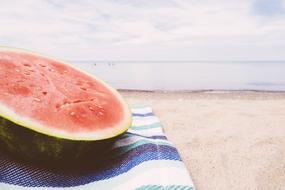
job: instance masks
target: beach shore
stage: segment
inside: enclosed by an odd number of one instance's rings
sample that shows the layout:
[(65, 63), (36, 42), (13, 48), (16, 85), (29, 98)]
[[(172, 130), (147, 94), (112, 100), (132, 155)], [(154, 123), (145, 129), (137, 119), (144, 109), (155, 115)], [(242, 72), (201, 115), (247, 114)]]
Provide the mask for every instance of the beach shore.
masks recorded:
[(285, 189), (285, 93), (281, 93), (240, 91), (220, 92), (216, 91), (200, 92), (151, 92), (129, 91), (120, 91), (129, 104), (146, 104), (152, 106), (155, 113), (161, 121), (168, 139), (175, 144), (192, 177), (194, 183), (198, 190), (212, 190), (245, 189), (249, 190), (257, 189), (261, 190), (276, 189)]

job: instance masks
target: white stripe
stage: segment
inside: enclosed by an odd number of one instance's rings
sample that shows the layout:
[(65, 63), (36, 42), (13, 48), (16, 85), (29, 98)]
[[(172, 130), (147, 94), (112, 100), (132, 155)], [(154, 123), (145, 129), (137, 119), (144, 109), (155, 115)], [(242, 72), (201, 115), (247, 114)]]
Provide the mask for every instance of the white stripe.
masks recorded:
[(137, 121), (148, 120), (156, 120), (159, 118), (155, 116), (133, 116), (132, 119), (133, 117), (133, 121)]
[[(152, 184), (165, 186), (168, 185), (184, 185), (193, 186), (193, 183), (187, 171), (183, 162), (178, 161), (164, 160), (155, 160), (142, 163), (128, 171), (128, 172), (115, 177), (109, 179), (91, 183), (85, 185), (73, 187), (63, 188), (41, 187), (33, 187), (33, 189), (38, 190), (60, 190), (64, 189), (73, 190), (93, 190), (112, 189), (119, 190), (134, 189), (141, 186), (146, 185)], [(0, 189), (11, 190), (30, 190), (32, 187), (24, 187), (0, 183)]]
[(135, 114), (143, 114), (152, 113), (152, 108), (150, 107), (144, 107), (140, 108), (131, 108), (131, 112)]
[(148, 117), (137, 119), (139, 118), (134, 118), (132, 122), (132, 126), (136, 126), (147, 125), (155, 123), (159, 123), (160, 122), (158, 118), (154, 116), (150, 117)]
[(148, 137), (155, 136), (163, 136), (161, 135), (165, 136), (164, 135), (162, 128), (149, 128), (151, 129), (143, 130), (135, 130), (129, 129), (128, 132), (136, 134), (141, 135)]

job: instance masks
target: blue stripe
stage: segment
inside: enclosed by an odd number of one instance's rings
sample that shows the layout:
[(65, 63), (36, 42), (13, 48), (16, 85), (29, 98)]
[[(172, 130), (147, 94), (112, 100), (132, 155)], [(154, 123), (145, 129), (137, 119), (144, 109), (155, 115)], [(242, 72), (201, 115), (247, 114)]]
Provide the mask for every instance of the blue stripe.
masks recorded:
[(69, 187), (82, 185), (96, 181), (102, 180), (117, 176), (128, 171), (143, 162), (150, 160), (176, 160), (181, 161), (181, 160), (176, 149), (172, 147), (163, 145), (146, 144), (135, 148), (128, 152), (117, 157), (106, 160), (103, 162), (96, 162), (96, 160), (86, 167), (79, 169), (78, 168), (74, 171), (64, 171), (58, 172), (39, 167), (32, 166), (28, 164), (17, 161), (2, 154), (0, 154), (0, 182), (29, 187)]
[(151, 112), (149, 113), (142, 114), (134, 113), (133, 112), (132, 116), (142, 117), (153, 116), (155, 115)]

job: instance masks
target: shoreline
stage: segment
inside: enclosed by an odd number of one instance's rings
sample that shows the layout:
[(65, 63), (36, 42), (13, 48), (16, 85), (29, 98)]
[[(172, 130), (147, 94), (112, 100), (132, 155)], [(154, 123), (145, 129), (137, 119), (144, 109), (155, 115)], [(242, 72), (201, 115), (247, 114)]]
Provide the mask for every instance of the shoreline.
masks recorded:
[(218, 90), (214, 89), (204, 90), (155, 90), (131, 89), (117, 89), (118, 91), (127, 92), (150, 92), (167, 93), (202, 93), (233, 93), (238, 92), (243, 93), (241, 92), (246, 92), (251, 93), (249, 92), (266, 93), (276, 93), (285, 94), (285, 91), (281, 91), (265, 90), (247, 90), (249, 89), (241, 90)]
[(180, 101), (184, 99), (218, 99), (247, 99), (255, 100), (262, 99), (260, 100), (269, 99), (284, 99), (285, 97), (285, 91), (265, 91), (247, 90), (243, 91), (237, 90), (228, 90), (222, 91), (218, 90), (214, 90), (192, 91), (164, 91), (158, 90), (160, 91), (148, 90), (130, 90), (122, 89), (117, 91), (123, 95), (124, 96), (133, 96), (137, 98), (149, 97), (153, 96), (154, 100), (158, 96), (159, 96), (173, 100), (178, 99), (176, 100)]

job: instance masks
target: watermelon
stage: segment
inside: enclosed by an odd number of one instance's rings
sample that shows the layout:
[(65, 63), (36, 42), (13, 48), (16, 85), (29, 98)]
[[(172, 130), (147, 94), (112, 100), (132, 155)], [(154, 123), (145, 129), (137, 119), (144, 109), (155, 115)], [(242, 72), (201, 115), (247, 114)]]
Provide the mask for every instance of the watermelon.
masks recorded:
[(28, 160), (33, 160), (42, 162), (46, 162), (62, 160), (67, 161), (78, 160), (91, 155), (100, 156), (107, 146), (113, 143), (115, 137), (121, 134), (129, 128), (131, 124), (131, 114), (128, 106), (125, 102), (120, 94), (101, 80), (91, 75), (79, 70), (71, 65), (59, 60), (19, 49), (0, 47), (0, 144), (2, 149)]

